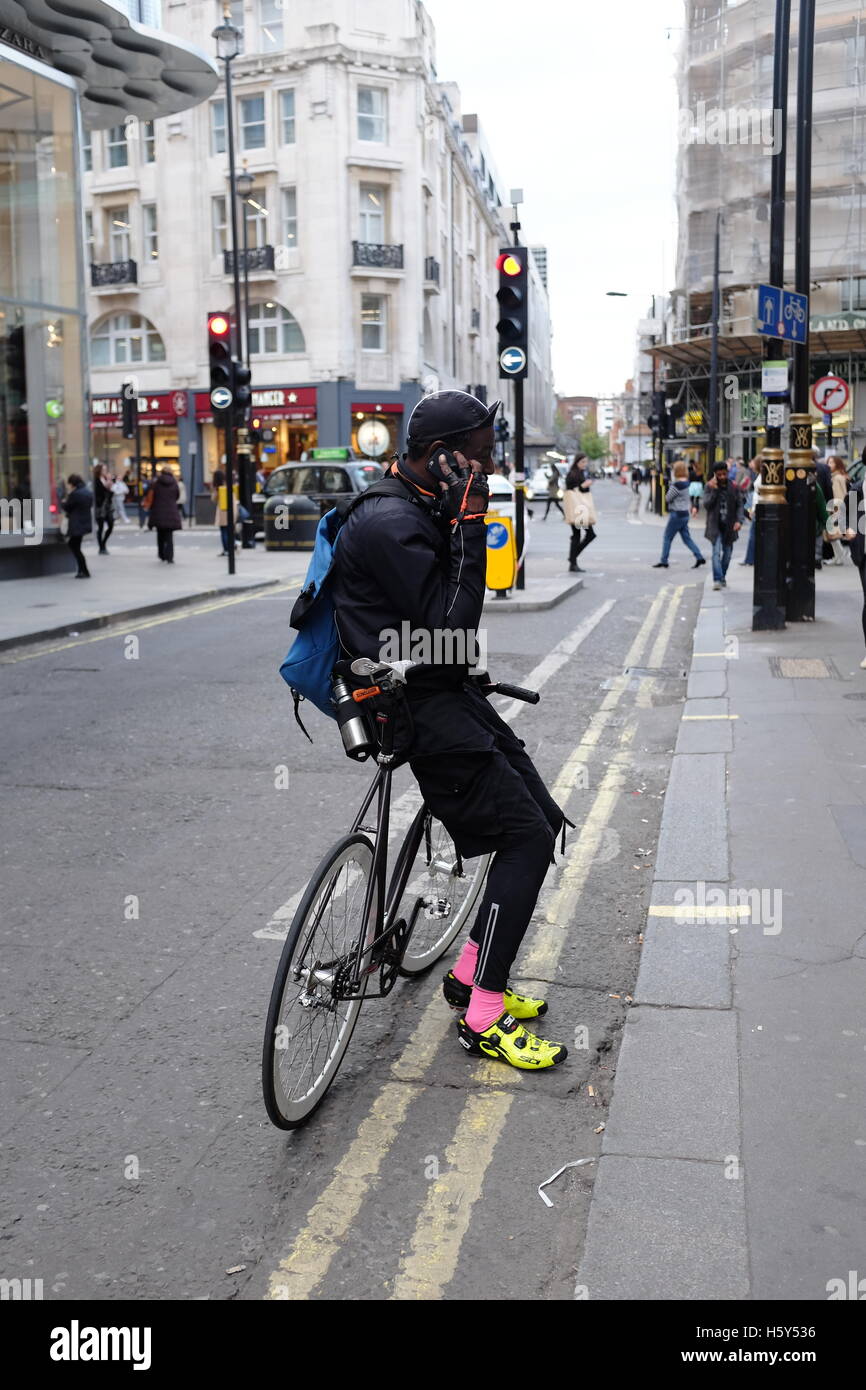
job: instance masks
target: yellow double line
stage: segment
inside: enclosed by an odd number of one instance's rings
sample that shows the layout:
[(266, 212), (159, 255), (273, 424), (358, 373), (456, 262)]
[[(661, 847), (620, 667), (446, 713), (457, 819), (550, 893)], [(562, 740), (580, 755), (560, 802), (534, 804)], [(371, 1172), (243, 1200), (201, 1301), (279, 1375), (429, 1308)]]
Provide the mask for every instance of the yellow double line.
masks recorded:
[[(391, 1073), (328, 1184), (309, 1212), (291, 1251), (270, 1277), (267, 1298), (286, 1300), (309, 1299), (326, 1276), (335, 1255), (343, 1245), (400, 1131), (412, 1102), (424, 1092), (423, 1078), (453, 1024), (436, 990), (401, 1055), (391, 1064)], [(447, 1170), (431, 1184), (415, 1226), (410, 1248), (401, 1260), (391, 1297), (398, 1300), (438, 1300), (456, 1271), (461, 1245), (482, 1189), (485, 1174), (523, 1076), (498, 1064), (481, 1062), (476, 1077), (490, 1083), (490, 1089), (469, 1093), (446, 1151)], [(549, 895), (545, 916), (522, 963), (520, 977), (552, 978), (577, 906), (616, 803), (635, 724), (624, 727), (617, 752), (603, 778), (555, 890)], [(557, 777), (552, 794), (564, 808), (574, 788), (575, 772), (592, 753), (630, 683), (628, 676), (617, 678)], [(651, 653), (651, 664), (659, 664), (670, 637), (682, 587), (672, 594), (667, 585), (659, 591), (626, 657), (626, 668), (640, 663), (665, 604), (659, 635)]]

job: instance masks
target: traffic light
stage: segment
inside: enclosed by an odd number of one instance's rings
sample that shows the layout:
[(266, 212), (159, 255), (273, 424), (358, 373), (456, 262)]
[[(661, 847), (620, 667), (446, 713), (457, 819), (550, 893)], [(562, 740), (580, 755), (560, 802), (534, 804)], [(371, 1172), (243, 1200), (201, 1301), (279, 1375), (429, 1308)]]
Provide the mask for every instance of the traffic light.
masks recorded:
[(243, 425), (246, 421), (251, 402), (251, 371), (243, 362), (232, 358), (231, 367), (231, 378), (232, 406), (234, 411), (236, 424)]
[[(227, 410), (232, 404), (233, 392), (231, 346), (231, 324), (228, 314), (217, 312), (208, 315), (208, 346), (211, 401), (214, 411), (221, 412)], [(213, 399), (217, 392), (217, 400)]]
[(529, 250), (525, 247), (509, 247), (501, 250), (496, 262), (499, 279), (499, 287), (497, 293), (500, 315), (497, 325), (500, 378), (521, 379), (527, 376), (529, 333), (528, 310), (528, 291), (529, 275), (528, 264)]
[(653, 391), (652, 396), (652, 410), (647, 419), (648, 426), (663, 439), (668, 438), (671, 433), (671, 421), (666, 408), (666, 395), (664, 391)]
[(262, 442), (262, 420), (258, 417), (253, 417), (250, 421), (248, 431), (248, 440), (251, 444), (256, 445)]
[(122, 410), (122, 437), (126, 439), (132, 439), (136, 438), (138, 407), (137, 397), (133, 381), (125, 381), (123, 385), (121, 402)]

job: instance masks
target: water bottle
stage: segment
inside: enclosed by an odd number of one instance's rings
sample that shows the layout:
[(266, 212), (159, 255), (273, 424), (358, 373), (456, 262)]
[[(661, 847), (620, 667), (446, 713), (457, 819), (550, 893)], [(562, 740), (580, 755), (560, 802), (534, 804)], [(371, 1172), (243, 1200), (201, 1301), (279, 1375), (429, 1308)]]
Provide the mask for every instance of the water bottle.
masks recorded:
[(337, 721), (346, 753), (351, 759), (364, 760), (375, 750), (376, 744), (367, 718), (352, 697), (352, 691), (344, 677), (336, 677), (332, 685), (332, 701), (335, 706)]

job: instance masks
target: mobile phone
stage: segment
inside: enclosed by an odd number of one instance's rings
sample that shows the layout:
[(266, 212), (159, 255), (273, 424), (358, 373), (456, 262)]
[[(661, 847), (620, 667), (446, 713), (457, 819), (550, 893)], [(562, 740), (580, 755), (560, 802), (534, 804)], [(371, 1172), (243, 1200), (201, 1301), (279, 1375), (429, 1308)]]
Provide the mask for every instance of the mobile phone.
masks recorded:
[(463, 470), (454, 455), (443, 443), (436, 446), (426, 466), (427, 470), (437, 482), (449, 482), (438, 461), (444, 454), (445, 462), (457, 478), (464, 476)]

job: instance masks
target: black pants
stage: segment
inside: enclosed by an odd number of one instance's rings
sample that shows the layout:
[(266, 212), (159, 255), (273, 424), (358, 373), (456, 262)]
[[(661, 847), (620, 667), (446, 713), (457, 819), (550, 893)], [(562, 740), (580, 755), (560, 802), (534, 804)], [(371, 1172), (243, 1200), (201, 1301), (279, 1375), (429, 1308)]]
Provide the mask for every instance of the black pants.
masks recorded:
[(864, 596), (864, 604), (862, 614), (862, 621), (864, 640), (866, 642), (866, 556), (858, 567)]
[(572, 533), (569, 552), (569, 565), (576, 564), (579, 555), (596, 537), (594, 530), (592, 526), (585, 528), (585, 536), (581, 540), (581, 528), (572, 525), (571, 529)]
[(171, 562), (173, 561), (173, 530), (166, 528), (157, 528), (157, 541), (158, 555), (160, 560)]
[(82, 545), (84, 537), (80, 535), (76, 536), (68, 536), (68, 546), (77, 563), (77, 572), (80, 574), (89, 575), (89, 571), (82, 553)]
[(558, 499), (549, 495), (546, 499), (546, 507), (543, 519), (546, 519), (551, 506), (556, 506), (560, 513), (560, 514), (564, 515), (563, 509)]
[(494, 857), (471, 936), (480, 946), (475, 984), (490, 991), (504, 991), (553, 855), (556, 838), (566, 819), (553, 800), (521, 742), (481, 695), (468, 690), (432, 696), (413, 704), (415, 736), (410, 763), (429, 808), (442, 821), (465, 858), (493, 852)]
[(100, 551), (104, 550), (108, 540), (114, 528), (114, 518), (112, 513), (110, 515), (101, 517), (97, 515), (97, 538)]

